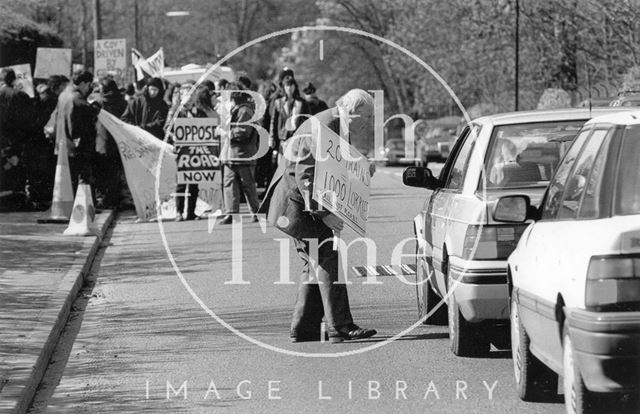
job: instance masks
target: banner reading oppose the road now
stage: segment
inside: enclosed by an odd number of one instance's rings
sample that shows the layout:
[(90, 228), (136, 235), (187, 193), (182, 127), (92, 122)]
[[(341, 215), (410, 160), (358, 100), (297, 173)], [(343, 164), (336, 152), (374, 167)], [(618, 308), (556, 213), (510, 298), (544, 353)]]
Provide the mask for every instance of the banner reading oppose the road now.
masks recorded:
[(214, 170), (220, 170), (220, 137), (215, 135), (215, 129), (219, 122), (219, 118), (214, 117), (206, 118), (176, 118), (172, 129), (174, 144), (178, 152), (177, 164), (178, 174), (178, 184), (200, 184), (214, 181)]
[(98, 117), (99, 120), (115, 139), (123, 164), (128, 185), (133, 198), (138, 218), (145, 221), (157, 217), (159, 213), (155, 195), (156, 177), (158, 170), (158, 162), (162, 159), (162, 165), (160, 169), (159, 186), (159, 198), (161, 202), (170, 198), (176, 185), (176, 161), (172, 146), (160, 140), (141, 128), (125, 123), (102, 109)]
[(313, 137), (318, 137), (317, 142), (313, 193), (311, 197), (324, 208), (330, 211), (341, 219), (360, 236), (365, 236), (369, 200), (371, 176), (367, 159), (345, 140), (323, 125), (313, 125), (312, 130)]

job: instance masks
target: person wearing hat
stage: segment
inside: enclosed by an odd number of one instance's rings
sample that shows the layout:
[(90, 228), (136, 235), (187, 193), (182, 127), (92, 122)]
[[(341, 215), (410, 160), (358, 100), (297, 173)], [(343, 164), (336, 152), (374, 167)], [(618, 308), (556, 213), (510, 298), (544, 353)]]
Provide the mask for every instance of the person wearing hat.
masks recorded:
[(126, 110), (120, 119), (126, 122), (141, 127), (155, 136), (160, 139), (164, 139), (164, 130), (169, 108), (167, 104), (164, 100), (164, 84), (160, 78), (154, 77), (149, 80), (142, 94), (129, 102)]
[(327, 103), (319, 99), (316, 94), (316, 89), (314, 85), (309, 82), (302, 92), (304, 98), (307, 103), (307, 107), (310, 115), (314, 115), (328, 109)]

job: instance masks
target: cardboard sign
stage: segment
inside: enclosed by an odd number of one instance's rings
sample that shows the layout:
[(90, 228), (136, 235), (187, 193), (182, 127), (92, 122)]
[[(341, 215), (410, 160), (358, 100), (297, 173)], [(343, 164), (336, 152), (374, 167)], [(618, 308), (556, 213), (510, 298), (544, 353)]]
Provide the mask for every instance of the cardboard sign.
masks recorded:
[(371, 178), (369, 170), (369, 161), (351, 145), (324, 125), (314, 125), (311, 132), (316, 139), (315, 168), (312, 198), (320, 205), (341, 219), (360, 236), (365, 236), (368, 213)]
[[(33, 80), (31, 74), (31, 68), (29, 64), (22, 64), (5, 67), (8, 68), (13, 69), (16, 75), (15, 88), (24, 92), (32, 98), (34, 97)], [(5, 68), (0, 68), (1, 70)]]
[(174, 143), (178, 151), (177, 162), (178, 184), (201, 184), (214, 182), (215, 170), (220, 170), (221, 164), (219, 157), (221, 148), (220, 137), (215, 135), (216, 126), (219, 125), (219, 118), (176, 118), (172, 130)]
[(170, 199), (176, 185), (176, 158), (172, 146), (158, 139), (148, 132), (138, 127), (126, 123), (103, 110), (99, 114), (98, 119), (113, 137), (117, 145), (124, 168), (126, 179), (133, 198), (138, 218), (145, 221), (159, 216), (160, 208), (156, 201), (156, 181), (159, 181), (159, 200), (164, 201)]
[(126, 72), (127, 67), (126, 60), (126, 39), (103, 39), (94, 41), (94, 65), (95, 75), (100, 78), (112, 74), (118, 83), (122, 79)]
[(71, 76), (71, 49), (59, 48), (37, 48), (34, 78), (41, 78), (46, 79), (53, 75), (63, 75), (70, 78)]

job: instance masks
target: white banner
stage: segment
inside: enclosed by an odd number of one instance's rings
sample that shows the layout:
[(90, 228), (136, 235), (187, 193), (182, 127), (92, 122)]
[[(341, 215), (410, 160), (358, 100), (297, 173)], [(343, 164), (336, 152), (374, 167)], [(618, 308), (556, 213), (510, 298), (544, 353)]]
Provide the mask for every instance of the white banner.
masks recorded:
[(313, 192), (312, 198), (324, 208), (330, 211), (341, 219), (360, 236), (365, 237), (371, 179), (368, 160), (345, 140), (323, 125), (319, 125), (320, 130), (316, 130), (317, 126), (313, 124), (312, 133), (316, 138), (315, 169)]
[(67, 77), (71, 77), (71, 68), (72, 64), (71, 59), (71, 49), (59, 48), (41, 48), (37, 48), (35, 72), (33, 76), (35, 78), (48, 78), (52, 75), (63, 75)]
[(96, 77), (101, 78), (107, 75), (112, 75), (118, 83), (124, 76), (126, 72), (126, 39), (102, 39), (94, 41), (94, 69)]
[[(9, 66), (5, 68), (8, 68), (13, 69), (16, 75), (15, 88), (24, 92), (32, 98), (34, 97), (34, 93), (33, 82), (31, 74), (31, 68), (28, 63), (24, 64)], [(0, 68), (0, 70), (4, 69), (4, 68)]]
[(155, 54), (146, 59), (142, 58), (138, 60), (137, 65), (138, 68), (141, 69), (152, 77), (164, 77), (164, 55), (163, 50), (161, 47)]
[(98, 117), (99, 120), (111, 134), (116, 141), (124, 167), (127, 182), (133, 198), (138, 218), (144, 221), (158, 217), (160, 209), (156, 202), (155, 192), (156, 184), (156, 175), (158, 171), (158, 162), (162, 162), (159, 179), (159, 197), (161, 202), (170, 198), (176, 187), (176, 158), (172, 146), (158, 139), (148, 132), (138, 127), (125, 123), (102, 109)]

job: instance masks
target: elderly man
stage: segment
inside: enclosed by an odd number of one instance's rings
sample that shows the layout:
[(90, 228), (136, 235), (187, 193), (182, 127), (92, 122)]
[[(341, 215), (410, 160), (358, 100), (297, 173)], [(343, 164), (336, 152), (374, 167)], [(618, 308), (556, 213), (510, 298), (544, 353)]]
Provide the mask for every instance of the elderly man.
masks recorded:
[[(350, 310), (346, 285), (338, 282), (338, 253), (332, 248), (333, 232), (343, 230), (343, 221), (327, 210), (319, 209), (317, 204), (307, 194), (312, 194), (315, 165), (315, 139), (323, 139), (312, 135), (311, 122), (318, 122), (347, 139), (360, 139), (373, 136), (373, 98), (362, 89), (353, 89), (338, 100), (335, 107), (326, 110), (305, 121), (287, 143), (279, 167), (272, 180), (259, 211), (267, 213), (267, 220), (294, 239), (294, 243), (303, 265), (291, 327), (290, 337), (293, 342), (320, 340), (320, 323), (325, 316), (331, 342), (368, 338), (376, 334), (375, 330), (361, 328), (354, 324)], [(317, 262), (315, 252), (310, 250), (309, 240), (318, 240)], [(310, 276), (317, 275), (317, 281), (310, 283)], [(375, 170), (372, 164), (371, 173)]]

